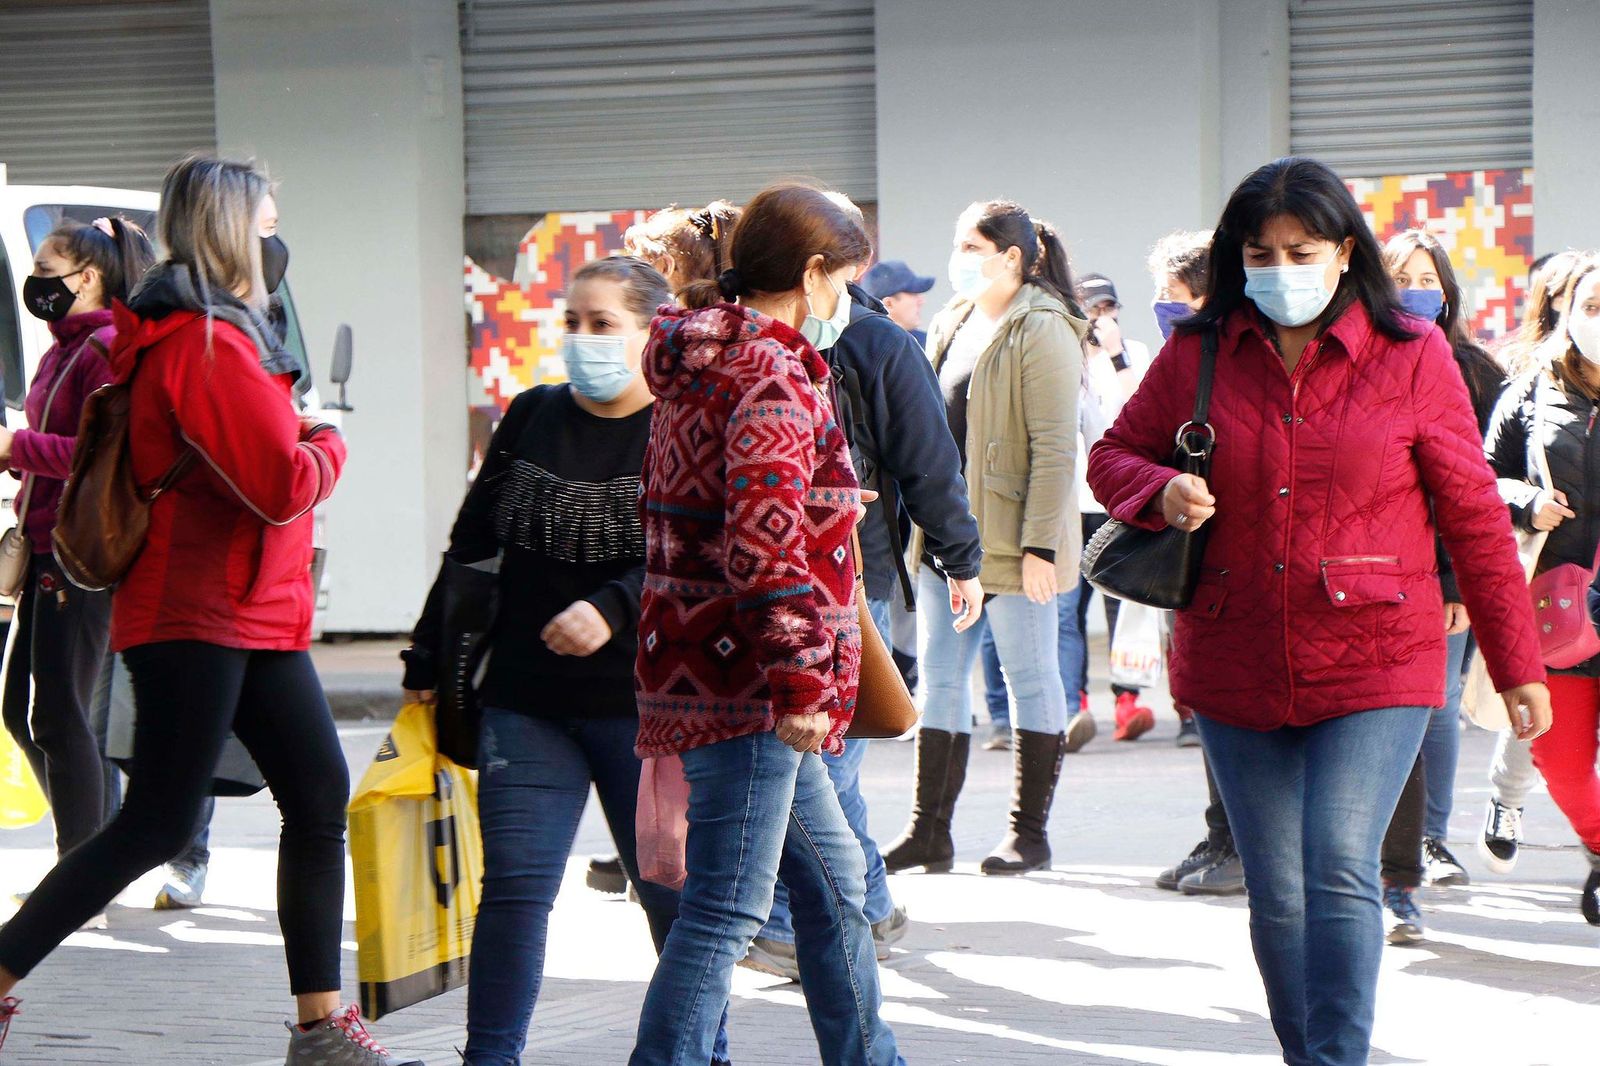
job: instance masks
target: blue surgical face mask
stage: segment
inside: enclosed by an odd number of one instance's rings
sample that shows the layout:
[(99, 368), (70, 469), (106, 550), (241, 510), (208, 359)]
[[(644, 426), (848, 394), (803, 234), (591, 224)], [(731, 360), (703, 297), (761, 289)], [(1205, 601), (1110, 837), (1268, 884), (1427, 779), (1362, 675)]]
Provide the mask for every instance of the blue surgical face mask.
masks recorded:
[(977, 300), (996, 279), (983, 275), (983, 267), (989, 260), (1004, 253), (996, 253), (986, 256), (978, 252), (964, 252), (959, 250), (952, 253), (948, 266), (949, 281), (957, 294), (971, 300)]
[(1439, 289), (1406, 288), (1399, 291), (1400, 303), (1407, 313), (1431, 322), (1436, 321), (1442, 313), (1444, 306), (1444, 292)]
[(609, 403), (622, 394), (638, 373), (628, 366), (625, 337), (568, 333), (563, 336), (561, 352), (572, 387), (581, 395), (596, 403)]
[[(820, 352), (832, 348), (849, 323), (851, 301), (847, 289), (836, 289), (837, 299), (836, 309), (830, 318), (822, 319), (812, 313), (810, 299), (806, 297), (808, 312), (800, 327), (801, 334)], [(828, 284), (834, 286), (831, 277)]]
[(1179, 301), (1168, 301), (1156, 300), (1152, 306), (1163, 339), (1170, 339), (1177, 321), (1192, 315), (1194, 311), (1187, 302)]
[(1326, 284), (1327, 261), (1300, 265), (1261, 267), (1245, 267), (1246, 283), (1244, 292), (1267, 317), (1281, 326), (1292, 328), (1306, 325), (1319, 317), (1332, 300), (1334, 293)]

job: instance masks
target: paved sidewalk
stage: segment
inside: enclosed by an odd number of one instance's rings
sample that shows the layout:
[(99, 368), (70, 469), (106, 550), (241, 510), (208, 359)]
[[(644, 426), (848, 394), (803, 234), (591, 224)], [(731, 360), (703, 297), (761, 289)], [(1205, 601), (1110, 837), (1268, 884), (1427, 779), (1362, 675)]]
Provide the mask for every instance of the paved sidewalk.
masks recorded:
[[(909, 1063), (1254, 1064), (1279, 1061), (1247, 942), (1246, 911), (1239, 900), (1204, 901), (1155, 890), (1150, 878), (1199, 839), (1204, 789), (1197, 752), (1173, 747), (1174, 720), (1163, 707), (1159, 730), (1134, 744), (1113, 744), (1107, 734), (1069, 761), (1051, 827), (1058, 858), (1057, 871), (1018, 880), (983, 878), (974, 869), (1001, 833), (1010, 772), (1008, 754), (977, 751), (956, 823), (961, 864), (954, 876), (896, 876), (891, 886), (916, 923), (883, 972), (886, 1009)], [(25, 1004), (0, 1063), (278, 1066), (286, 1043), (281, 1023), (289, 1008), (272, 892), (276, 817), (266, 797), (220, 804), (209, 907), (186, 914), (150, 911), (154, 876), (135, 885), (112, 912), (109, 932), (77, 934), (20, 988)], [(1486, 793), (1483, 776), (1492, 738), (1466, 734), (1452, 840), (1474, 873), (1474, 886), (1427, 893), (1428, 944), (1386, 952), (1374, 1062), (1552, 1066), (1593, 1064), (1600, 1021), (1600, 932), (1582, 923), (1575, 904), (1585, 865), (1547, 795), (1536, 796), (1528, 812), (1531, 847), (1512, 878), (1484, 875), (1472, 850)], [(628, 903), (604, 899), (581, 887), (582, 855), (608, 849), (601, 821), (591, 809), (553, 919), (546, 983), (524, 1062), (597, 1066), (625, 1063), (652, 959), (641, 913)], [(737, 975), (732, 1017), (735, 1060), (743, 1066), (787, 1066), (818, 1061), (798, 990), (742, 970)], [(458, 1062), (466, 997), (461, 991), (385, 1018), (375, 1028), (380, 1039), (435, 1066)], [(879, 742), (866, 763), (865, 786), (879, 837), (894, 836), (905, 817), (912, 772), (912, 744)], [(47, 830), (38, 827), (0, 836), (0, 893), (30, 888), (51, 862)], [(381, 724), (341, 729), (357, 776), (382, 738)], [(352, 943), (345, 975), (354, 984)], [(1110, 708), (1096, 699), (1103, 724)]]

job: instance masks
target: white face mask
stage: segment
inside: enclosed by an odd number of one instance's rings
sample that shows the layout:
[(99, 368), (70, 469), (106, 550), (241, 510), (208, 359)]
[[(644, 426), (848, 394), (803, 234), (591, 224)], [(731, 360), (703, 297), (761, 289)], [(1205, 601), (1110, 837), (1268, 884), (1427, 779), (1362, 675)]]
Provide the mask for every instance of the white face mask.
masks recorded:
[(1575, 312), (1568, 322), (1568, 332), (1579, 353), (1588, 361), (1595, 364), (1600, 364), (1600, 316), (1591, 316)]
[(983, 294), (997, 279), (983, 275), (983, 267), (990, 260), (1004, 254), (999, 252), (986, 256), (978, 252), (964, 252), (959, 250), (952, 253), (948, 267), (948, 276), (952, 287), (958, 295), (974, 300)]

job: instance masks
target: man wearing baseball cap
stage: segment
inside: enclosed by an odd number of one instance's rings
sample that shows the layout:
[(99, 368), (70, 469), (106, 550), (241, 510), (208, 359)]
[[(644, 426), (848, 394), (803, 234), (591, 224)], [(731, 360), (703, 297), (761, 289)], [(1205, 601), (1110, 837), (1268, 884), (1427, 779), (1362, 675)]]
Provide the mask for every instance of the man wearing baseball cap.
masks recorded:
[(913, 336), (919, 346), (926, 348), (926, 333), (920, 328), (925, 296), (935, 283), (934, 277), (916, 275), (904, 261), (891, 260), (879, 262), (870, 268), (861, 281), (862, 288), (883, 304), (890, 319)]

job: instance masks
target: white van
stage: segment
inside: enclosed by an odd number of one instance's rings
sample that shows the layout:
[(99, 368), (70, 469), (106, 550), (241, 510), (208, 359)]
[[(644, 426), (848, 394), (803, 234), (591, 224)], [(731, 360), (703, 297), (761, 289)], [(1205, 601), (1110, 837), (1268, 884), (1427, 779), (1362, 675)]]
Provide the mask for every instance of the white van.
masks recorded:
[[(47, 324), (26, 312), (21, 301), (21, 283), (31, 272), (33, 259), (41, 242), (63, 221), (69, 219), (88, 223), (97, 218), (120, 214), (142, 226), (153, 239), (159, 198), (155, 193), (84, 186), (33, 186), (8, 184), (5, 164), (0, 161), (0, 393), (4, 393), (0, 416), (11, 429), (26, 425), (22, 404), (42, 356), (53, 342)], [(314, 382), (296, 309), (287, 280), (280, 289), (287, 320), (286, 350), (295, 358), (308, 378)], [(327, 420), (337, 423), (343, 409), (343, 384), (348, 380), (350, 365), (350, 331), (342, 325), (336, 340), (331, 380), (340, 386), (340, 403), (325, 407)], [(320, 636), (327, 603), (323, 516), (319, 511), (315, 519), (317, 605), (313, 630)], [(19, 486), (17, 479), (0, 473), (0, 532), (14, 524), (13, 499)], [(299, 402), (307, 409), (323, 407), (314, 384)], [(11, 605), (0, 600), (0, 621), (9, 621)]]

